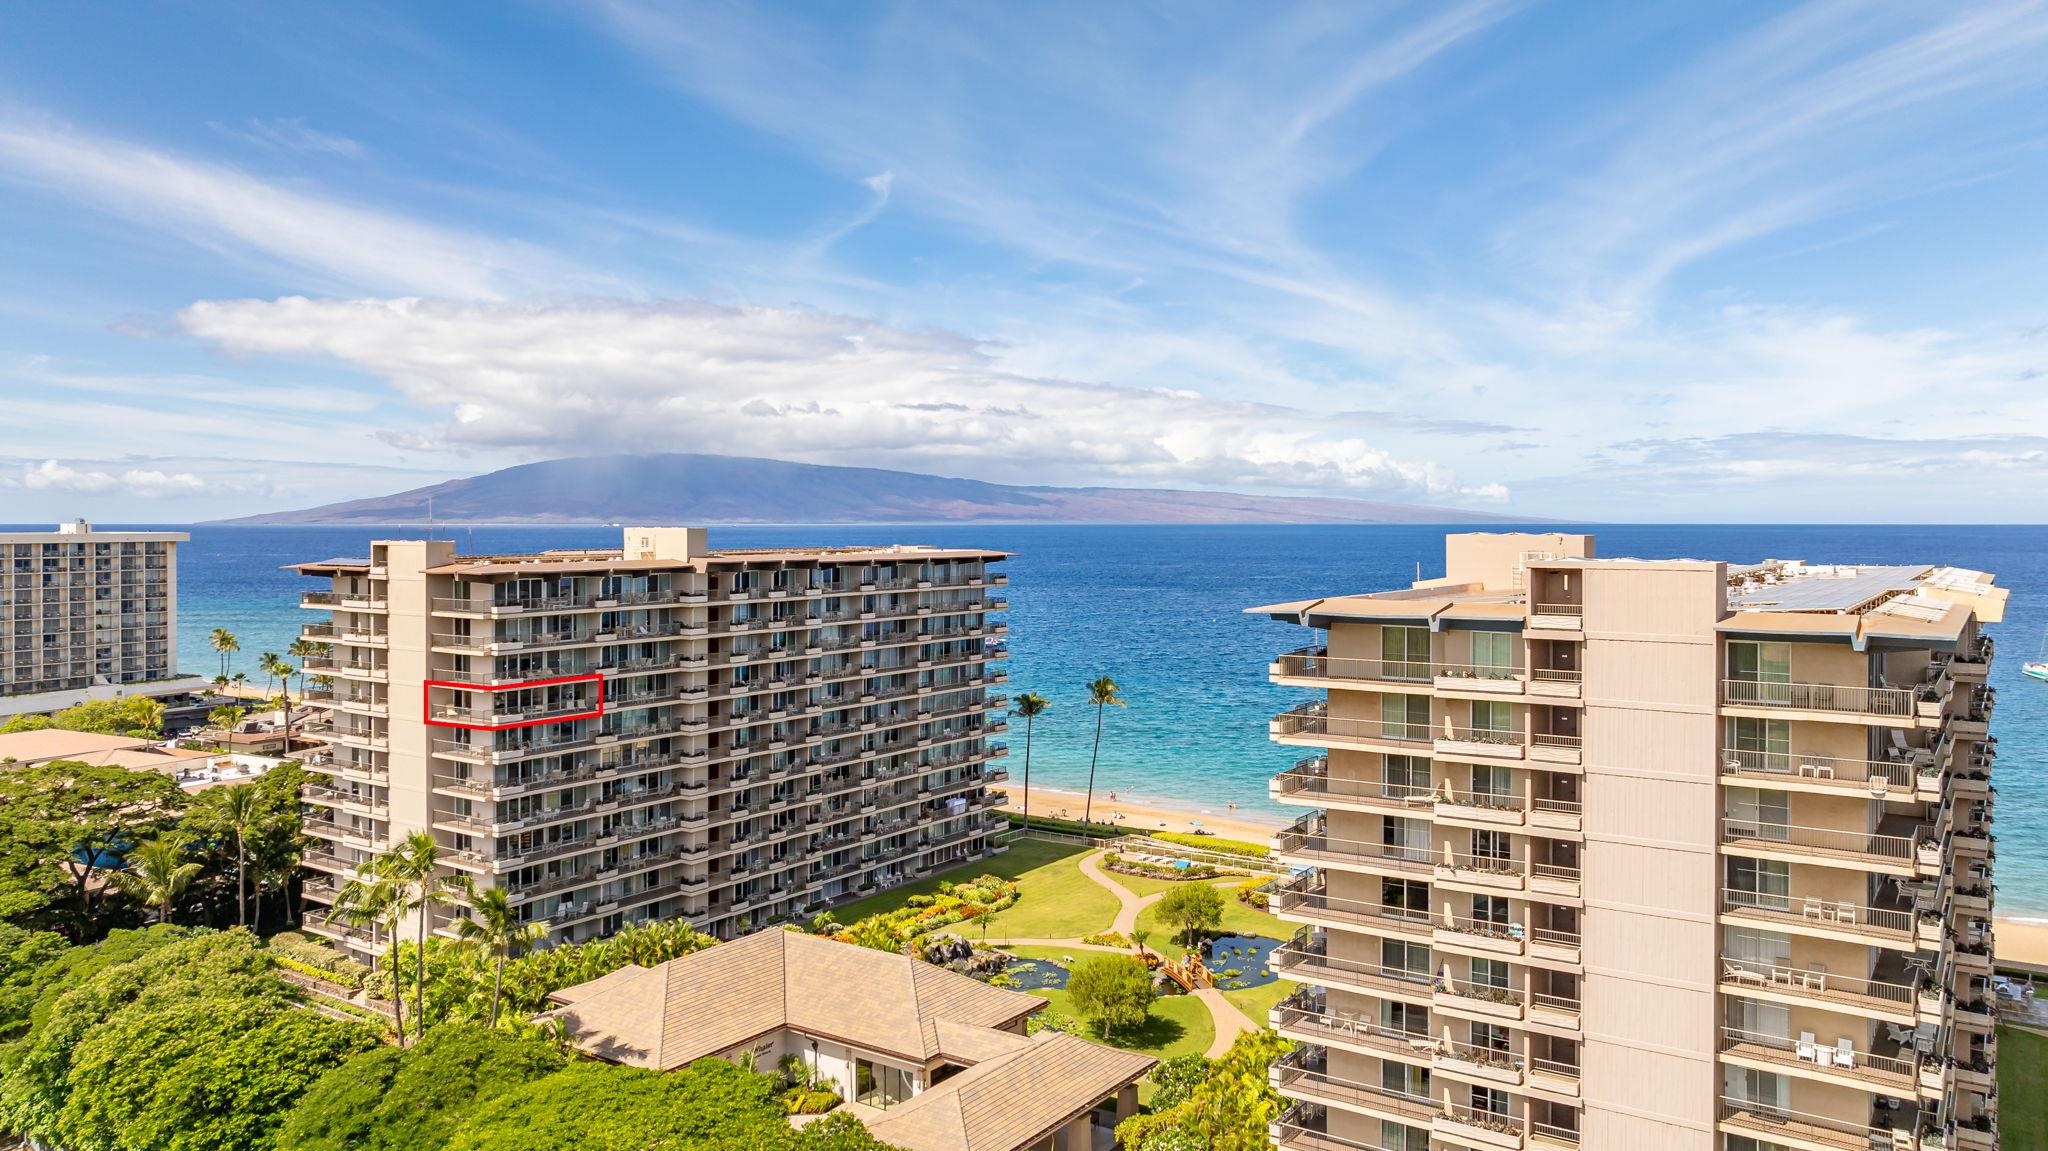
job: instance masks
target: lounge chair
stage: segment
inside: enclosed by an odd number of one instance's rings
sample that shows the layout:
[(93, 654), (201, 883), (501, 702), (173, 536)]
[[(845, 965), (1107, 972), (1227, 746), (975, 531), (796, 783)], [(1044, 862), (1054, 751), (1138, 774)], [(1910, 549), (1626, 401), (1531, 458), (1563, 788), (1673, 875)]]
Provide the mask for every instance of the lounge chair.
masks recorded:
[(1803, 1061), (1812, 1062), (1816, 1060), (1817, 1046), (1814, 1033), (1809, 1031), (1802, 1031), (1799, 1036), (1795, 1050), (1796, 1057)]
[(1834, 1061), (1837, 1066), (1845, 1068), (1853, 1068), (1855, 1064), (1855, 1052), (1851, 1040), (1847, 1038), (1838, 1039), (1835, 1049)]
[(1724, 961), (1724, 979), (1733, 982), (1742, 982), (1746, 981), (1761, 984), (1766, 984), (1770, 981), (1767, 975), (1731, 961)]

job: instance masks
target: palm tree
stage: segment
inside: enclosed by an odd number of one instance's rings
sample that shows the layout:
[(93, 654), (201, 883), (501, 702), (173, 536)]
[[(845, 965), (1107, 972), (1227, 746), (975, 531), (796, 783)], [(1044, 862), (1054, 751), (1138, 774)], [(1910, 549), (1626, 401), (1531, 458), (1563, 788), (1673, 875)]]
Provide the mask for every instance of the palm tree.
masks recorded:
[(235, 728), (247, 714), (247, 708), (235, 705), (223, 705), (212, 709), (208, 714), (208, 725), (221, 730), (225, 737), (224, 742), (231, 751), (233, 743), (232, 736)]
[(246, 904), (247, 839), (263, 813), (263, 798), (256, 786), (245, 784), (231, 787), (227, 790), (224, 802), (224, 813), (235, 836), (238, 925), (249, 925)]
[(240, 650), (238, 638), (235, 634), (223, 627), (217, 627), (210, 633), (209, 644), (221, 656), (222, 664), (221, 676), (225, 679), (229, 673), (229, 657)]
[(467, 901), (471, 914), (456, 922), (459, 937), (487, 948), (496, 959), (488, 1026), (495, 1028), (499, 1017), (504, 971), (508, 960), (522, 953), (532, 944), (545, 938), (549, 929), (545, 922), (521, 920), (503, 888), (487, 887), (472, 891)]
[(425, 1007), (426, 958), (424, 949), (428, 922), (435, 907), (453, 904), (467, 882), (437, 875), (439, 845), (430, 832), (422, 830), (411, 833), (394, 848), (378, 857), (375, 864), (383, 875), (397, 884), (401, 890), (405, 913), (416, 914), (416, 941), (415, 1034), (423, 1037), (427, 1023)]
[(120, 890), (156, 910), (158, 924), (170, 924), (173, 904), (202, 870), (200, 863), (185, 860), (182, 841), (167, 836), (141, 842), (127, 857), (125, 870), (113, 872), (109, 878)]
[(1110, 705), (1121, 707), (1128, 706), (1119, 694), (1119, 687), (1111, 677), (1105, 675), (1092, 682), (1089, 686), (1091, 701), (1099, 710), (1095, 732), (1086, 800), (1084, 806), (1083, 835), (1088, 835), (1092, 814), (1092, 799), (1105, 710)]
[(265, 695), (269, 695), (271, 682), (281, 676), (289, 676), (291, 669), (276, 652), (264, 652), (259, 659), (258, 669), (266, 675)]
[(246, 673), (239, 671), (235, 671), (230, 678), (231, 687), (239, 689), (246, 684), (248, 677)]
[[(402, 980), (395, 961), (395, 948), (404, 907), (403, 891), (397, 883), (377, 872), (380, 857), (363, 864), (358, 870), (359, 878), (351, 879), (339, 892), (332, 906), (332, 916), (358, 928), (367, 926), (384, 931), (393, 955), (392, 992), (398, 1045), (405, 1047), (406, 1038)], [(379, 954), (373, 950), (372, 961), (374, 966)]]
[(1026, 739), (1024, 759), (1023, 831), (1029, 832), (1030, 775), (1033, 723), (1036, 717), (1049, 708), (1051, 702), (1036, 692), (1022, 694), (1015, 703), (1015, 711), (1026, 720)]

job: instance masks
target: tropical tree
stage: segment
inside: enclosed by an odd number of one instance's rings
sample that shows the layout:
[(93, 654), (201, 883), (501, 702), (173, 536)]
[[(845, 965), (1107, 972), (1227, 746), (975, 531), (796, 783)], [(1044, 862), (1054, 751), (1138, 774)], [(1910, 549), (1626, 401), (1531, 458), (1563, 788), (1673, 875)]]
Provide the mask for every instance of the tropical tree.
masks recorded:
[(223, 683), (230, 674), (229, 660), (232, 654), (240, 650), (238, 637), (234, 633), (223, 627), (215, 627), (209, 637), (209, 644), (221, 657), (221, 675)]
[[(219, 729), (225, 734), (231, 736), (236, 727), (247, 716), (247, 709), (238, 705), (223, 705), (211, 709), (208, 714), (208, 725)], [(227, 742), (232, 745), (231, 738)]]
[(1094, 1025), (1105, 1039), (1115, 1030), (1136, 1027), (1144, 1023), (1154, 996), (1151, 971), (1135, 957), (1124, 955), (1099, 955), (1083, 961), (1072, 970), (1066, 990), (1075, 1012)]
[(1016, 713), (1024, 718), (1026, 726), (1024, 756), (1024, 768), (1023, 830), (1029, 831), (1030, 776), (1033, 726), (1035, 718), (1050, 708), (1050, 700), (1034, 692), (1022, 694), (1016, 701), (1014, 707)]
[(14, 716), (0, 730), (8, 733), (52, 729), (125, 736), (140, 739), (154, 739), (161, 735), (165, 708), (161, 703), (146, 696), (124, 696), (109, 699), (91, 700), (49, 714), (25, 713)]
[(237, 922), (238, 926), (248, 926), (246, 899), (247, 893), (246, 877), (248, 856), (248, 840), (257, 822), (264, 813), (264, 798), (257, 787), (245, 784), (226, 788), (220, 803), (235, 841)]
[(458, 937), (486, 948), (494, 957), (494, 972), (488, 1026), (497, 1027), (502, 996), (505, 968), (508, 961), (548, 935), (549, 928), (545, 922), (521, 921), (504, 888), (487, 887), (470, 891), (467, 903), (470, 914), (457, 922)]
[(454, 904), (468, 886), (466, 877), (447, 877), (438, 875), (440, 846), (429, 831), (414, 831), (392, 849), (379, 856), (371, 865), (400, 887), (405, 913), (416, 916), (415, 1036), (423, 1036), (428, 1022), (425, 1001), (427, 966), (425, 959), (427, 926), (434, 908)]
[(109, 879), (116, 888), (155, 910), (158, 924), (171, 924), (173, 905), (202, 871), (202, 865), (187, 858), (183, 839), (166, 835), (144, 841), (127, 856), (127, 870), (111, 872)]
[(1087, 796), (1084, 806), (1083, 835), (1088, 834), (1092, 816), (1092, 800), (1103, 725), (1104, 712), (1107, 706), (1125, 707), (1126, 703), (1119, 694), (1119, 687), (1111, 677), (1105, 675), (1098, 678), (1089, 685), (1091, 703), (1097, 707), (1098, 713), (1089, 775)]
[(242, 688), (248, 681), (248, 677), (246, 673), (239, 671), (235, 671), (230, 678), (230, 684), (233, 688), (238, 689)]
[(29, 925), (62, 900), (67, 890), (75, 902), (69, 922), (52, 917), (76, 943), (93, 937), (97, 897), (107, 870), (118, 865), (119, 856), (143, 840), (163, 835), (176, 825), (189, 800), (173, 778), (159, 771), (59, 760), (0, 772), (0, 912), (19, 925)]
[(1204, 882), (1188, 882), (1171, 887), (1160, 899), (1157, 905), (1157, 913), (1160, 918), (1178, 928), (1177, 936), (1188, 946), (1194, 946), (1198, 933), (1220, 927), (1224, 908), (1223, 896), (1211, 884)]
[(265, 695), (269, 696), (271, 683), (275, 680), (283, 680), (294, 671), (276, 652), (265, 652), (260, 656), (258, 667), (266, 676)]
[[(383, 932), (395, 961), (398, 933), (406, 909), (404, 888), (379, 867), (382, 855), (358, 867), (358, 877), (347, 882), (338, 893), (332, 906), (333, 916), (354, 927), (367, 927)], [(391, 982), (397, 1042), (402, 1049), (406, 1044), (405, 1011), (403, 1001), (403, 981), (394, 965)], [(380, 956), (372, 952), (373, 971)]]

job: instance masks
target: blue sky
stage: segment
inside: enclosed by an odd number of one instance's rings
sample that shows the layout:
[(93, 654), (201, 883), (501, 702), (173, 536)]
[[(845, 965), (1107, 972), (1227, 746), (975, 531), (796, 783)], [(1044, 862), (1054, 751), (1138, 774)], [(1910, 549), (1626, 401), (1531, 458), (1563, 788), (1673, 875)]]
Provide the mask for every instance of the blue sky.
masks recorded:
[(1602, 520), (2041, 520), (2048, 511), (2048, 147), (2048, 6), (1927, 4), (661, 5), (599, 4), (275, 5), (9, 6), (0, 24), (0, 519), (187, 520), (371, 495), (533, 459), (634, 450), (698, 450), (939, 472), (1006, 482), (1101, 483), (1315, 493)]

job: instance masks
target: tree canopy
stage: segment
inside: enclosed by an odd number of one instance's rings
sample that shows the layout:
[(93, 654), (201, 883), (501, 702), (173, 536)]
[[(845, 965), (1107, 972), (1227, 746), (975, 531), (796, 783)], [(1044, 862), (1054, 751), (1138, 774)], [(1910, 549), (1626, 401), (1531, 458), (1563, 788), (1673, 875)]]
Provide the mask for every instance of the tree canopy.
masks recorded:
[(1073, 968), (1066, 989), (1075, 1012), (1106, 1036), (1116, 1030), (1137, 1027), (1144, 1023), (1154, 996), (1151, 972), (1136, 957), (1124, 955), (1098, 955), (1083, 961)]
[[(96, 935), (99, 902), (94, 882), (140, 841), (162, 835), (176, 823), (188, 800), (175, 781), (163, 773), (59, 760), (0, 773), (0, 917), (22, 926), (58, 926), (78, 941)], [(69, 909), (56, 906), (69, 895)]]
[(319, 1078), (288, 1117), (277, 1143), (278, 1151), (433, 1151), (444, 1146), (459, 1124), (478, 1106), (561, 1069), (568, 1060), (557, 1048), (545, 1041), (458, 1023), (439, 1027), (413, 1049), (383, 1047), (360, 1054)]
[(1220, 926), (1224, 909), (1223, 895), (1212, 885), (1205, 882), (1183, 882), (1167, 890), (1157, 905), (1157, 913), (1162, 920), (1178, 927), (1177, 935), (1190, 945), (1199, 932), (1214, 930)]
[(165, 708), (162, 704), (146, 696), (123, 696), (110, 699), (87, 701), (51, 714), (24, 714), (13, 717), (0, 729), (0, 733), (55, 729), (125, 736), (141, 739), (161, 738)]
[(1269, 1084), (1269, 1068), (1292, 1044), (1269, 1029), (1241, 1033), (1223, 1058), (1212, 1061), (1196, 1056), (1176, 1058), (1156, 1066), (1150, 1076), (1159, 1089), (1152, 1099), (1152, 1111), (1126, 1119), (1116, 1131), (1120, 1145), (1133, 1151), (1265, 1151), (1269, 1144), (1268, 1125), (1284, 1109), (1285, 1101)]

